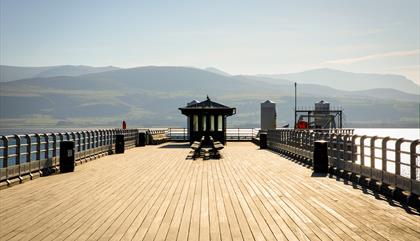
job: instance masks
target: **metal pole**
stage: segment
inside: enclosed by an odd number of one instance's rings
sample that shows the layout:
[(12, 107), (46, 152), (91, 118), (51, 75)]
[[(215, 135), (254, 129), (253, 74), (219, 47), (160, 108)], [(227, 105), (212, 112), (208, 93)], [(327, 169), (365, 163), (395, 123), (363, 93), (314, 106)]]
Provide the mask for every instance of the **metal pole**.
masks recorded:
[(292, 128), (296, 129), (296, 123), (297, 115), (296, 117), (297, 103), (297, 84), (295, 81), (294, 85), (295, 89), (295, 97), (294, 102), (295, 100), (294, 107), (294, 127)]

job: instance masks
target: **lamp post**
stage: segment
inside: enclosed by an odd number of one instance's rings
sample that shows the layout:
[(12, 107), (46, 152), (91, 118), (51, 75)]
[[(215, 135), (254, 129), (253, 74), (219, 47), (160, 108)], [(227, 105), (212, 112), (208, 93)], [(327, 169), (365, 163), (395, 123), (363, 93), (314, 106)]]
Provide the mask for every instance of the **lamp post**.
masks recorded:
[(296, 82), (294, 83), (295, 91), (294, 106), (294, 129), (296, 129), (296, 123), (297, 115), (296, 117), (297, 103), (297, 84)]

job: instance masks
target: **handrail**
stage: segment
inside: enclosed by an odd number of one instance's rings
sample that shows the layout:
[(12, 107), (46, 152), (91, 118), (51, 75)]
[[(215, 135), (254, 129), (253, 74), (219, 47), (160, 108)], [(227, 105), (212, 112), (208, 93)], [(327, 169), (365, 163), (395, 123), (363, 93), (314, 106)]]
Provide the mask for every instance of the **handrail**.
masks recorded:
[[(226, 131), (226, 140), (231, 141), (250, 141), (257, 136), (258, 132), (259, 132), (259, 128), (227, 128)], [(167, 132), (166, 132), (169, 140), (174, 141), (189, 141), (188, 130), (187, 128), (179, 128), (169, 127), (171, 128), (167, 128)]]
[(333, 131), (293, 130), (292, 129), (268, 130), (267, 142), (268, 148), (280, 152), (298, 156), (312, 162), (313, 156), (313, 142), (316, 140), (325, 140), (329, 143), (328, 147), (329, 165), (330, 167), (366, 177), (381, 183), (420, 195), (420, 140), (409, 140), (401, 138), (397, 138), (362, 135), (355, 135), (351, 132)]
[(100, 129), (94, 130), (58, 133), (43, 133), (25, 134), (1, 136), (0, 141), (0, 182), (6, 182), (10, 183), (10, 179), (17, 178), (22, 182), (23, 176), (28, 175), (32, 178), (34, 174), (38, 174), (42, 175), (50, 169), (55, 168), (59, 165), (59, 158), (60, 142), (66, 140), (71, 140), (75, 142), (75, 156), (76, 162), (81, 163), (94, 159), (104, 154), (115, 150), (115, 138), (116, 134), (123, 134), (124, 136), (126, 149), (133, 147), (137, 145), (139, 129)]

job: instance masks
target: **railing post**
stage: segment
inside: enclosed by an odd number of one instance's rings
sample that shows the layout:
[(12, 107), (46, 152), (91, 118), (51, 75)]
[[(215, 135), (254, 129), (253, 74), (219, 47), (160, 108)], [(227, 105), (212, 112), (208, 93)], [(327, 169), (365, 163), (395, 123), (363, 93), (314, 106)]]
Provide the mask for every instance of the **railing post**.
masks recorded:
[[(389, 136), (384, 138), (383, 137), (381, 150), (382, 152), (382, 170), (383, 172), (387, 172), (387, 142), (388, 142), (390, 138)], [(382, 182), (383, 180), (383, 174), (382, 176)]]
[[(352, 143), (350, 137), (352, 137), (348, 134), (345, 134), (343, 137), (343, 161), (350, 161), (351, 159)], [(349, 153), (350, 151), (350, 155)]]
[(89, 136), (89, 144), (88, 142), (89, 150), (89, 155), (93, 146), (93, 140), (94, 138), (93, 133), (90, 129), (88, 132)]
[(96, 139), (96, 143), (95, 147), (99, 147), (99, 134), (98, 130), (95, 130)]
[(104, 149), (105, 149), (108, 143), (107, 140), (107, 129), (103, 130), (103, 143)]
[(395, 174), (399, 176), (401, 173), (400, 174), (401, 166), (401, 145), (404, 140), (405, 139), (401, 138), (397, 140), (395, 144)]
[(99, 130), (100, 138), (100, 146), (102, 147), (104, 144), (104, 131), (103, 130)]
[(81, 134), (78, 130), (78, 132), (76, 132), (77, 140), (78, 145), (77, 143), (78, 147), (77, 145), (77, 151), (80, 152), (81, 150), (82, 143), (81, 138)]
[(360, 142), (360, 163), (361, 161), (360, 165), (363, 166), (364, 166), (364, 150), (365, 152), (364, 148), (365, 148), (364, 142), (367, 137), (368, 136), (364, 135), (362, 137), (361, 135)]
[(351, 155), (352, 169), (352, 173), (356, 174), (355, 166), (357, 159), (357, 148), (356, 139), (360, 136), (356, 135), (353, 135), (351, 138)]
[[(64, 139), (63, 133), (59, 132), (61, 133), (58, 133), (58, 137), (57, 148), (58, 151), (60, 148), (60, 144), (58, 143), (61, 143)], [(58, 162), (60, 158), (59, 156), (60, 152), (57, 153), (58, 157), (57, 160)]]
[(45, 144), (45, 154), (44, 152), (45, 163), (48, 164), (49, 158), (49, 139), (48, 134), (44, 133), (44, 138), (46, 143)]
[[(90, 151), (92, 147), (92, 141), (93, 137), (92, 132), (93, 131), (89, 130), (85, 132), (85, 134), (87, 138), (85, 142), (85, 149)], [(87, 156), (89, 154), (88, 152)]]
[(237, 132), (237, 136), (238, 140), (237, 138), (238, 142), (240, 139), (240, 130), (238, 127)]
[(111, 130), (107, 129), (109, 130), (106, 130), (106, 134), (108, 149), (108, 151), (112, 150), (112, 146), (111, 135)]
[(38, 171), (40, 175), (42, 175), (41, 166), (41, 141), (40, 136), (39, 134), (35, 134), (37, 144), (36, 147), (36, 159), (38, 162)]
[(32, 140), (30, 135), (28, 134), (26, 134), (25, 137), (26, 137), (27, 149), (27, 153), (26, 162), (28, 162), (29, 174), (31, 180), (33, 179), (32, 168), (31, 162), (32, 150)]
[(53, 165), (55, 169), (57, 165), (57, 138), (55, 133), (52, 133), (53, 142), (53, 146), (52, 159), (54, 160), (54, 164)]
[(371, 136), (370, 143), (370, 162), (371, 162), (370, 164), (371, 168), (375, 168), (376, 164), (375, 166), (375, 142), (377, 138), (377, 136), (373, 136), (372, 138)]
[[(335, 157), (336, 155), (335, 162), (336, 167), (341, 168), (340, 159), (341, 159), (340, 157), (340, 153), (342, 150), (341, 144), (344, 142), (343, 138), (341, 133), (340, 132), (337, 136), (336, 134), (336, 150)], [(343, 147), (344, 149), (344, 145), (343, 143)]]
[(22, 168), (20, 164), (21, 152), (21, 139), (19, 135), (14, 135), (14, 136), (16, 143), (16, 148), (15, 165), (18, 165), (18, 174), (19, 182), (22, 183), (23, 179), (21, 175), (22, 172), (21, 169)]
[(413, 180), (417, 180), (417, 175), (416, 171), (417, 167), (416, 159), (417, 159), (416, 149), (418, 144), (419, 144), (419, 140), (414, 140), (410, 145), (410, 179)]
[(10, 182), (8, 176), (8, 158), (9, 142), (7, 137), (6, 136), (2, 136), (3, 144), (4, 144), (3, 157), (3, 168), (5, 168), (5, 169), (6, 180), (9, 186)]

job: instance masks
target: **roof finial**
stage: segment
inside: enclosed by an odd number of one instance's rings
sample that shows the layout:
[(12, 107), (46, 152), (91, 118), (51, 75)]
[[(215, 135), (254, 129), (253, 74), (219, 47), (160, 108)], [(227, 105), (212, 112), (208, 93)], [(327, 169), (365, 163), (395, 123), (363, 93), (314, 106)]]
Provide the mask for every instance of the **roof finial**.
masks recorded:
[(207, 96), (207, 100), (210, 101), (210, 99), (208, 95)]

